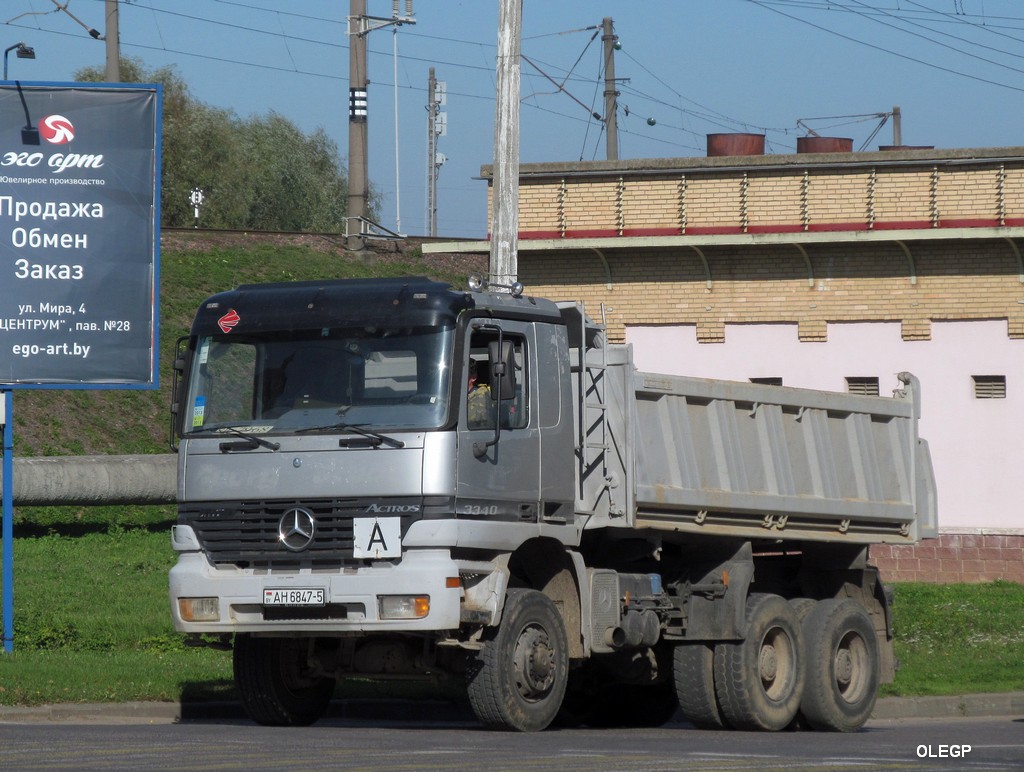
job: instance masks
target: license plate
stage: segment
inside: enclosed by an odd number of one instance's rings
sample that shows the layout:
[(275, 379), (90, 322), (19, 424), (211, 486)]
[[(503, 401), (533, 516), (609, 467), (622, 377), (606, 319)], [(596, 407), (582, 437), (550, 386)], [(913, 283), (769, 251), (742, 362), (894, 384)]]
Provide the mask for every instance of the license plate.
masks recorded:
[(325, 590), (321, 588), (290, 588), (288, 589), (264, 589), (263, 606), (325, 606)]

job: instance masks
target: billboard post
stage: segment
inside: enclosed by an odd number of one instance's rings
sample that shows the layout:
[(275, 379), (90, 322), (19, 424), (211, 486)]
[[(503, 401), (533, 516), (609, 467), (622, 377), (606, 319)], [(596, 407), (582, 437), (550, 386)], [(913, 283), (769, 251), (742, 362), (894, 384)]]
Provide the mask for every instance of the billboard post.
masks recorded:
[(2, 573), (3, 595), (2, 604), (3, 626), (3, 648), (5, 652), (13, 652), (13, 470), (12, 391), (3, 389), (0, 393), (0, 421), (3, 431), (3, 453), (2, 466), (3, 472), (2, 505), (3, 518), (2, 527)]
[(13, 647), (13, 389), (157, 389), (159, 209), (161, 90), (159, 85), (107, 84), (55, 84), (2, 81), (0, 85), (0, 393), (3, 397), (3, 587), (3, 650)]

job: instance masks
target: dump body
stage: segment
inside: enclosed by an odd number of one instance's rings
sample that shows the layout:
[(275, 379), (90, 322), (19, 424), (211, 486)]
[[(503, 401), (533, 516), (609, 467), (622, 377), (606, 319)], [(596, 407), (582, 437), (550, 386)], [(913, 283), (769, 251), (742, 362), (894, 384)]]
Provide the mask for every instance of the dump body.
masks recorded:
[(640, 372), (633, 367), (631, 346), (621, 345), (588, 347), (582, 381), (576, 367), (576, 400), (585, 430), (576, 443), (582, 448), (579, 476), (584, 480), (578, 507), (597, 514), (587, 527), (650, 528), (716, 537), (822, 541), (850, 544), (909, 543), (937, 535), (935, 486), (927, 442), (919, 438), (920, 384), (908, 372), (898, 375), (901, 386), (891, 398)]
[(913, 542), (937, 532), (927, 445), (917, 437), (918, 381), (904, 373), (905, 386), (895, 398), (869, 397), (735, 382), (635, 373), (633, 378), (636, 407), (636, 525), (676, 529), (696, 533), (860, 542)]

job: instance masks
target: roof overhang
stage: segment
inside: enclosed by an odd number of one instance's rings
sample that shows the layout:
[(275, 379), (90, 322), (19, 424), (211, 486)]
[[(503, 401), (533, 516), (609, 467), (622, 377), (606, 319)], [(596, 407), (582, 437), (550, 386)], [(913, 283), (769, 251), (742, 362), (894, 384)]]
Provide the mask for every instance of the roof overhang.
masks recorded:
[[(853, 244), (890, 243), (900, 247), (907, 262), (907, 277), (912, 285), (917, 283), (917, 265), (911, 246), (936, 241), (1001, 240), (1007, 243), (1017, 262), (1019, 281), (1024, 285), (1024, 255), (1014, 239), (1024, 238), (1024, 226), (994, 227), (817, 231), (776, 233), (716, 234), (661, 236), (636, 236), (550, 239), (519, 239), (517, 252), (525, 254), (564, 251), (596, 253), (603, 265), (606, 285), (610, 288), (612, 284), (612, 270), (605, 253), (626, 250), (634, 251), (645, 250), (690, 249), (698, 255), (704, 267), (706, 287), (713, 287), (712, 267), (703, 250), (709, 247), (752, 247), (765, 246), (792, 247), (799, 252), (806, 266), (808, 286), (814, 286), (815, 279), (812, 263), (805, 247), (817, 244)], [(490, 249), (490, 240), (423, 243), (423, 254), (488, 254)]]
[[(940, 241), (945, 240), (1010, 240), (1024, 238), (1024, 227), (1004, 227), (850, 230), (773, 233), (704, 234), (696, 235), (644, 236), (538, 239), (520, 238), (517, 246), (518, 252), (548, 252), (552, 251), (665, 249), (686, 247), (804, 245), (819, 244)], [(490, 239), (423, 243), (422, 248), (424, 254), (487, 254), (490, 250)]]

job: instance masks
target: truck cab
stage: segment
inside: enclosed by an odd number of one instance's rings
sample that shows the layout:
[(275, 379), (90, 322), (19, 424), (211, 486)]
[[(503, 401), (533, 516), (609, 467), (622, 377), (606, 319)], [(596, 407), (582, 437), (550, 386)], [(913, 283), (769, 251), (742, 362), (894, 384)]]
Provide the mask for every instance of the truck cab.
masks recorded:
[(426, 279), (354, 280), (242, 286), (204, 301), (187, 338), (179, 341), (173, 420), (178, 441), (178, 521), (171, 537), (179, 559), (170, 576), (172, 614), (176, 629), (196, 635), (235, 636), (236, 655), (255, 662), (299, 655), (280, 651), (283, 634), (338, 657), (338, 650), (366, 648), (340, 639), (355, 633), (400, 637), (384, 645), (404, 659), (410, 636), (450, 640), (467, 620), (480, 625), (498, 617), (508, 577), (490, 561), (540, 537), (572, 546), (581, 538), (573, 507), (573, 425), (566, 332), (561, 312), (553, 303), (501, 293), (466, 293)]

